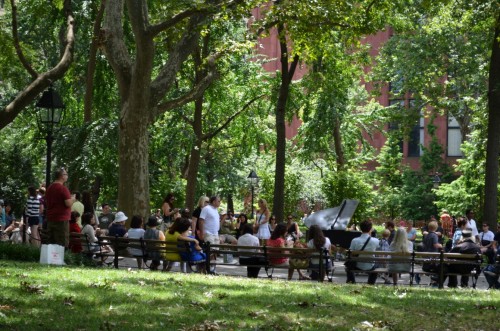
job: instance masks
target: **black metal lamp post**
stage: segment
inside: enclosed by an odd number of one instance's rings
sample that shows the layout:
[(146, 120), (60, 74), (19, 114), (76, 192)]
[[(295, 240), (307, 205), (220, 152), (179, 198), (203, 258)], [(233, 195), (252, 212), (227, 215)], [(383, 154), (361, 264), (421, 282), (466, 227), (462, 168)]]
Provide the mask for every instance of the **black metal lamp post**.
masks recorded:
[(433, 177), (433, 181), (432, 179), (433, 184), (433, 188), (435, 189), (439, 188), (441, 181), (441, 179), (438, 173), (436, 172), (434, 176)]
[(253, 219), (254, 217), (254, 189), (258, 182), (259, 178), (254, 170), (252, 170), (247, 178), (250, 182), (251, 186), (251, 199), (252, 197), (251, 204), (251, 212), (250, 219)]
[(50, 86), (48, 90), (44, 91), (39, 101), (35, 106), (42, 109), (38, 112), (38, 122), (40, 129), (44, 131), (47, 148), (46, 157), (46, 177), (45, 184), (47, 188), (50, 184), (51, 161), (52, 146), (54, 129), (60, 122), (62, 118), (64, 109), (65, 107), (59, 94)]

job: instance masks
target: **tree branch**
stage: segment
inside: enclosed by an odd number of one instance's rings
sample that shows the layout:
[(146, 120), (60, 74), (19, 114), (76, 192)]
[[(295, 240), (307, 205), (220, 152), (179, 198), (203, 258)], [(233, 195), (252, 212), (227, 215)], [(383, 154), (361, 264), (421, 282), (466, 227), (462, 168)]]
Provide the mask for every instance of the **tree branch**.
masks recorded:
[(265, 94), (264, 94), (257, 96), (247, 102), (242, 108), (242, 109), (235, 113), (231, 116), (218, 128), (210, 133), (203, 135), (202, 140), (204, 141), (212, 138), (215, 136), (224, 129), (239, 115), (247, 109), (256, 101), (261, 98), (265, 96)]
[(15, 99), (11, 103), (7, 105), (5, 109), (0, 112), (0, 129), (2, 129), (13, 121), (17, 115), (29, 105), (42, 92), (49, 87), (51, 83), (62, 78), (71, 65), (73, 58), (73, 53), (75, 40), (74, 31), (74, 19), (70, 7), (71, 1), (67, 0), (65, 2), (65, 10), (67, 17), (67, 23), (66, 44), (64, 48), (64, 51), (58, 64), (52, 69), (40, 75), (22, 91), (18, 93)]
[(20, 45), (18, 32), (17, 21), (17, 6), (15, 0), (11, 0), (12, 14), (12, 31), (14, 46), (18, 57), (20, 61), (23, 66), (28, 72), (32, 77), (33, 80), (37, 78), (38, 74), (33, 68), (24, 55)]
[(95, 21), (93, 27), (93, 36), (89, 52), (89, 61), (87, 65), (86, 87), (85, 91), (84, 100), (84, 122), (87, 123), (92, 120), (92, 103), (94, 83), (94, 75), (96, 67), (96, 61), (97, 51), (99, 47), (99, 33), (103, 17), (104, 11), (106, 4), (106, 0), (102, 0), (100, 7), (97, 13)]
[(113, 0), (106, 2), (104, 29), (101, 30), (101, 36), (104, 46), (104, 51), (108, 60), (116, 75), (118, 80), (118, 85), (120, 89), (120, 93), (124, 98), (128, 92), (127, 88), (131, 79), (132, 61), (124, 41), (123, 25), (122, 21), (123, 9), (123, 0)]
[(210, 72), (201, 80), (199, 84), (195, 85), (189, 92), (178, 98), (164, 102), (155, 107), (153, 113), (151, 111), (150, 122), (154, 122), (156, 118), (160, 115), (165, 112), (179, 107), (187, 103), (195, 100), (201, 96), (211, 83), (217, 76), (214, 72)]
[(206, 12), (205, 11), (198, 9), (190, 9), (175, 15), (169, 19), (158, 24), (153, 25), (149, 27), (147, 32), (152, 36), (154, 37), (160, 33), (174, 26), (179, 23), (183, 20), (192, 16), (196, 14), (200, 14), (204, 12)]

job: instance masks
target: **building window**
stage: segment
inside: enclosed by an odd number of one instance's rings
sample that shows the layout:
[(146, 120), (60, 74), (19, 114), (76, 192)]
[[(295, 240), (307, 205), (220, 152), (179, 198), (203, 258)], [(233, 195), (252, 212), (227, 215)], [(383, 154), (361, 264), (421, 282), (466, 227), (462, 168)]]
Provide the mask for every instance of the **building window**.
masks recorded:
[[(390, 100), (390, 106), (400, 105), (399, 106), (399, 107), (404, 108), (405, 106), (405, 101), (403, 100)], [(388, 126), (389, 131), (399, 130), (399, 124), (396, 122), (390, 122)], [(402, 154), (403, 150), (403, 141), (401, 138), (398, 143), (399, 149), (399, 150)]]
[(447, 141), (447, 155), (453, 157), (462, 157), (463, 155), (461, 149), (460, 149), (462, 141), (462, 135), (460, 129), (459, 123), (452, 115), (448, 115)]

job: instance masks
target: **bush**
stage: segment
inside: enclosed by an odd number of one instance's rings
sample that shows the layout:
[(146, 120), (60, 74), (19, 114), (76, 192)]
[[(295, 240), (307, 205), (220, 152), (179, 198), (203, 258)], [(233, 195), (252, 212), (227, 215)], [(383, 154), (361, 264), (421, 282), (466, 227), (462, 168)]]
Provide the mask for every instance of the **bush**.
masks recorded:
[(40, 249), (36, 247), (28, 245), (18, 244), (13, 244), (9, 242), (0, 242), (0, 259), (31, 262), (38, 262), (40, 259)]
[[(0, 260), (9, 260), (31, 262), (40, 262), (40, 248), (29, 245), (19, 244), (13, 244), (9, 242), (0, 242)], [(64, 260), (67, 265), (80, 266), (88, 266), (92, 267), (98, 264), (90, 258), (88, 258), (81, 254), (74, 254), (66, 250)]]

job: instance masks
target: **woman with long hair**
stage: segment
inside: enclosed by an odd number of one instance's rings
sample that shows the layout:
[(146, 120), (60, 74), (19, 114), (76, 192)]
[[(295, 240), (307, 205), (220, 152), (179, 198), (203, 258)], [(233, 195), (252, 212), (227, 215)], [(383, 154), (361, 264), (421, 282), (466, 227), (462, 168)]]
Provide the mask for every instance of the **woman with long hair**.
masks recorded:
[[(396, 230), (394, 238), (390, 246), (389, 251), (402, 253), (403, 257), (397, 257), (398, 259), (403, 258), (408, 254), (408, 260), (413, 250), (413, 246), (412, 242), (408, 240), (406, 229), (402, 227), (400, 227)], [(393, 283), (396, 287), (398, 280), (398, 274), (402, 272), (410, 272), (411, 267), (411, 263), (401, 262), (396, 263), (389, 263), (388, 268), (388, 272), (392, 273)]]
[[(294, 244), (292, 242), (288, 242), (284, 239), (287, 232), (287, 226), (283, 223), (279, 223), (267, 241), (267, 246), (272, 247), (290, 247)], [(271, 265), (280, 266), (290, 266), (288, 258), (284, 257), (272, 258), (272, 256), (269, 260)], [(297, 269), (298, 274), (300, 280), (306, 280), (310, 278), (302, 273), (300, 269)], [(288, 272), (288, 280), (291, 280), (294, 272), (295, 268), (289, 267)]]
[(261, 245), (265, 245), (267, 240), (271, 237), (271, 235), (268, 222), (270, 218), (270, 212), (268, 208), (267, 201), (263, 199), (259, 199), (258, 204), (259, 208), (256, 215), (256, 226), (257, 230), (256, 237), (258, 237), (261, 242)]
[[(324, 236), (323, 232), (318, 225), (312, 225), (309, 229), (308, 233), (308, 237), (309, 241), (307, 243), (307, 248), (314, 248), (319, 251), (325, 249), (330, 256), (332, 246), (329, 238)], [(319, 276), (323, 280), (327, 271), (328, 273), (331, 269), (330, 259), (326, 258), (323, 270), (323, 274), (319, 275), (319, 267), (320, 262), (319, 258), (311, 258), (311, 263), (310, 267), (311, 271), (311, 278), (315, 279)]]
[(238, 238), (244, 234), (244, 230), (246, 226), (248, 223), (248, 218), (246, 214), (242, 213), (238, 216), (237, 220), (236, 229), (236, 238)]
[(163, 219), (162, 230), (164, 231), (168, 228), (170, 227), (173, 222), (175, 214), (179, 211), (179, 209), (174, 207), (174, 205), (175, 197), (173, 193), (168, 193), (163, 202), (161, 207), (163, 215)]

